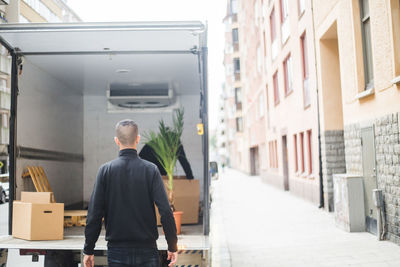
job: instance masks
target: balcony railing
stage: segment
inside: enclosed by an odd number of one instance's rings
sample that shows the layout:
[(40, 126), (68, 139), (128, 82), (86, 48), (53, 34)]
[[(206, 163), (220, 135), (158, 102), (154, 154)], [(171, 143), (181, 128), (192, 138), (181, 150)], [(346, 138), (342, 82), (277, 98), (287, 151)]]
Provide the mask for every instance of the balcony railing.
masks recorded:
[(235, 81), (240, 81), (240, 72), (238, 71), (234, 73)]
[(236, 23), (238, 20), (237, 14), (232, 14), (232, 23)]
[(237, 42), (232, 44), (234, 45), (233, 46), (234, 52), (238, 52), (239, 50), (239, 43)]

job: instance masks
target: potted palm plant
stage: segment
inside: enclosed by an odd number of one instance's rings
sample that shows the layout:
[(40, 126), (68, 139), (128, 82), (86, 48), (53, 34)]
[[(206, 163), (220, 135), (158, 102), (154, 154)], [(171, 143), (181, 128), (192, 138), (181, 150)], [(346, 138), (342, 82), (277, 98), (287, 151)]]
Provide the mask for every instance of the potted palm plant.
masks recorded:
[(144, 135), (147, 144), (153, 149), (158, 160), (166, 172), (168, 177), (167, 190), (168, 197), (175, 219), (178, 234), (180, 234), (182, 211), (176, 211), (174, 204), (174, 187), (173, 183), (174, 171), (178, 156), (178, 150), (181, 145), (180, 140), (183, 130), (184, 120), (183, 122), (184, 111), (181, 109), (177, 109), (173, 115), (173, 123), (172, 127), (168, 127), (163, 120), (159, 121), (158, 133), (150, 131)]

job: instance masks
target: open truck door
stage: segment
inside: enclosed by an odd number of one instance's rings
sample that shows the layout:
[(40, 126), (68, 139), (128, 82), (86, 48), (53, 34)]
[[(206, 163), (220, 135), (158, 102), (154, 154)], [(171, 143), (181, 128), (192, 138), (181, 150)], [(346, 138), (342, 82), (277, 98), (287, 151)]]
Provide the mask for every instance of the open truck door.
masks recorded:
[[(23, 169), (30, 165), (43, 165), (49, 173), (49, 180), (53, 188), (57, 201), (62, 202), (67, 206), (84, 206), (89, 199), (97, 170), (101, 164), (116, 156), (116, 150), (112, 143), (113, 127), (118, 120), (131, 116), (137, 121), (142, 132), (155, 127), (160, 119), (168, 119), (174, 109), (183, 108), (187, 116), (182, 140), (196, 179), (201, 181), (201, 220), (197, 225), (188, 225), (179, 238), (178, 245), (180, 249), (202, 251), (203, 260), (209, 249), (209, 178), (208, 155), (207, 80), (207, 29), (203, 23), (195, 21), (183, 22), (84, 23), (62, 24), (7, 24), (0, 27), (0, 43), (8, 49), (12, 58), (9, 161), (10, 167), (9, 235), (0, 237), (0, 248), (19, 249), (32, 249), (48, 251), (71, 251), (79, 253), (83, 249), (84, 239), (83, 230), (65, 231), (65, 240), (33, 242), (12, 238), (13, 201), (19, 199), (21, 191), (34, 191), (22, 177)], [(103, 232), (96, 246), (97, 251), (107, 250)], [(159, 236), (158, 244), (159, 250), (167, 250), (164, 236)], [(204, 125), (204, 134), (199, 136), (196, 129), (198, 122)]]

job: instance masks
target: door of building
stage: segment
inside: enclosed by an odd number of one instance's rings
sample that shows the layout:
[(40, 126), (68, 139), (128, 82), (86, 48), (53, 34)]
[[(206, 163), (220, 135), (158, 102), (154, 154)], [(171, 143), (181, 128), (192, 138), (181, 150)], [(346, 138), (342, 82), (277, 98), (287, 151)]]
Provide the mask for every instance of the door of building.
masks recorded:
[(376, 167), (376, 163), (374, 127), (373, 126), (364, 128), (361, 129), (362, 155), (362, 162), (364, 185), (365, 211), (366, 219), (366, 230), (371, 233), (376, 234), (377, 232), (377, 210), (373, 202), (372, 194), (372, 190), (377, 188)]
[(287, 140), (287, 136), (285, 135), (283, 136), (282, 137), (282, 149), (283, 167), (284, 185), (284, 190), (288, 191), (289, 189), (289, 178), (288, 161)]
[(257, 146), (255, 147), (250, 148), (250, 157), (251, 171), (251, 175), (259, 175), (259, 155), (258, 148)]

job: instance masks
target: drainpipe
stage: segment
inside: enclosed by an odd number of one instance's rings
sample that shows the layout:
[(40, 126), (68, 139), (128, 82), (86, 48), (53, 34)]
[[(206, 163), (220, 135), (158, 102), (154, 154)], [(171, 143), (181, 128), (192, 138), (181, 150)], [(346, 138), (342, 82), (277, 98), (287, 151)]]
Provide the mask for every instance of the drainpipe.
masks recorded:
[(311, 5), (312, 25), (313, 29), (314, 51), (314, 58), (316, 74), (316, 82), (317, 104), (318, 126), (318, 138), (319, 160), (319, 185), (320, 201), (319, 208), (324, 208), (325, 205), (324, 200), (324, 195), (322, 167), (322, 163), (321, 142), (321, 128), (320, 117), (319, 88), (318, 71), (317, 65), (316, 44), (315, 24), (314, 19), (314, 0), (311, 0)]

